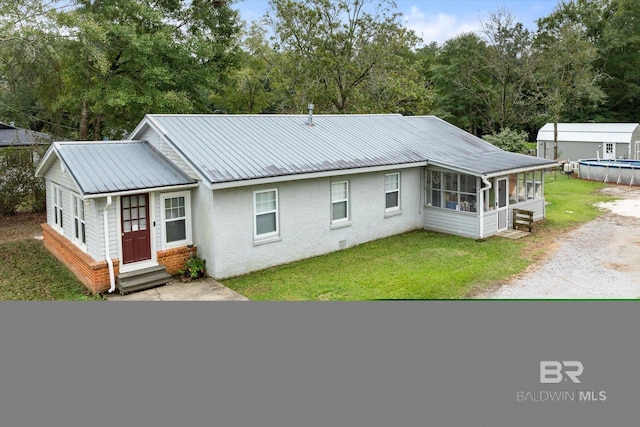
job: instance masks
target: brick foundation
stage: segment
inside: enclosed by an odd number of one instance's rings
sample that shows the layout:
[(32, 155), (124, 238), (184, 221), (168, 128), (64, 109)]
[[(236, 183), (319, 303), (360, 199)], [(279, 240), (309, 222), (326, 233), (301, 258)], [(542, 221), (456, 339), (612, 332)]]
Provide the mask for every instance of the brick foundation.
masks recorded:
[[(61, 262), (70, 269), (79, 280), (94, 294), (106, 291), (110, 288), (109, 268), (106, 261), (97, 261), (82, 251), (70, 241), (52, 228), (49, 224), (41, 224), (44, 246)], [(192, 254), (198, 253), (195, 246), (191, 248), (181, 247), (157, 252), (157, 262), (166, 267), (169, 274), (174, 275), (184, 268), (186, 259)], [(113, 259), (114, 275), (119, 274), (119, 259)]]
[[(108, 265), (106, 261), (97, 261), (82, 251), (70, 241), (52, 228), (49, 224), (42, 224), (43, 238), (44, 246), (60, 261), (71, 270), (78, 279), (94, 294), (110, 289), (110, 281)], [(119, 273), (119, 259), (113, 260), (115, 276)]]
[(166, 250), (157, 251), (157, 262), (160, 264), (165, 266), (169, 274), (174, 275), (179, 273), (179, 271), (185, 267), (186, 260), (192, 255), (197, 254), (197, 248), (194, 246), (190, 248), (184, 246)]

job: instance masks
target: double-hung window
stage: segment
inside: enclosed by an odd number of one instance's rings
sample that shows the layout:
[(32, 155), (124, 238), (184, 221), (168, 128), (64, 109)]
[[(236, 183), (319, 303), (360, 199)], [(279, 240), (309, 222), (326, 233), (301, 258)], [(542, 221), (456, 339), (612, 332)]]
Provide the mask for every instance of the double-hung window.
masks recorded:
[(341, 181), (337, 182), (333, 182), (331, 185), (332, 219), (332, 223), (348, 221), (349, 217), (349, 185), (348, 181)]
[(278, 194), (277, 189), (272, 189), (270, 190), (254, 192), (254, 235), (258, 238), (266, 238), (276, 236), (278, 235)]
[(385, 207), (386, 211), (390, 211), (399, 210), (400, 206), (400, 172), (385, 174)]
[(164, 194), (161, 196), (162, 216), (163, 223), (162, 228), (164, 248), (168, 248), (191, 244), (190, 196), (188, 192), (182, 192), (180, 193), (174, 193)]
[(53, 216), (54, 224), (61, 229), (63, 229), (63, 196), (62, 189), (54, 184), (53, 189)]
[(72, 196), (73, 206), (74, 228), (74, 240), (82, 246), (86, 246), (86, 235), (85, 212), (85, 207), (83, 199), (75, 195)]

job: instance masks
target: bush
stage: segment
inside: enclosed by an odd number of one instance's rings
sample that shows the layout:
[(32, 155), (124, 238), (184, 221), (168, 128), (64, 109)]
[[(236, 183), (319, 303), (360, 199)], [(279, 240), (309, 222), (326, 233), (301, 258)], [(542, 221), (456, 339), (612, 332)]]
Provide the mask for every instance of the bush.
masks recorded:
[[(19, 212), (43, 212), (46, 206), (46, 195), (44, 179), (35, 177), (35, 165), (31, 160), (32, 151), (20, 150), (9, 148), (0, 152), (0, 215), (13, 215)], [(28, 156), (28, 161), (16, 161), (16, 159), (20, 160)]]
[(529, 151), (527, 146), (528, 140), (528, 136), (526, 132), (518, 132), (507, 127), (497, 134), (485, 135), (482, 138), (486, 141), (506, 151), (518, 153), (526, 153)]

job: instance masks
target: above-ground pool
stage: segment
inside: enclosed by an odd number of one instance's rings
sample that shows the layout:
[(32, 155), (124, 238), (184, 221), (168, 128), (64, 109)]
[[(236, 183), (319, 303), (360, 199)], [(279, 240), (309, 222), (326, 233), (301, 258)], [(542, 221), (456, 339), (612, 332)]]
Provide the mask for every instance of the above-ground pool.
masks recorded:
[(578, 161), (578, 170), (580, 178), (608, 183), (626, 184), (633, 185), (640, 185), (640, 160), (626, 160), (618, 159), (614, 160), (592, 159), (587, 159)]

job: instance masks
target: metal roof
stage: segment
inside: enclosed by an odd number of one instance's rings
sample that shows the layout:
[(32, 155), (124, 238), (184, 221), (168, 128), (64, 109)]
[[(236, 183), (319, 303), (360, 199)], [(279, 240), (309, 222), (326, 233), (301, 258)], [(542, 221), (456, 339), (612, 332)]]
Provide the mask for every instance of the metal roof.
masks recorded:
[(50, 144), (52, 140), (51, 135), (44, 133), (15, 127), (11, 125), (0, 123), (0, 147), (18, 146), (43, 145)]
[[(67, 169), (84, 195), (114, 193), (140, 189), (147, 189), (191, 184), (195, 182), (146, 141), (103, 141), (99, 142), (54, 142), (41, 162), (46, 164), (48, 159), (53, 158), (52, 153), (56, 153)], [(38, 168), (37, 173), (40, 177), (44, 173), (42, 163)]]
[[(558, 141), (573, 142), (621, 143), (630, 143), (640, 138), (640, 125), (637, 123), (558, 123)], [(554, 141), (554, 136), (553, 123), (547, 123), (538, 131), (537, 141)]]
[(522, 168), (552, 166), (554, 162), (529, 156), (506, 152), (434, 116), (407, 117), (395, 115), (314, 115), (310, 127), (307, 115), (148, 115), (132, 134), (133, 139), (149, 125), (159, 131), (172, 147), (211, 183), (216, 183), (339, 170), (420, 163), (432, 163), (459, 169), (478, 175)]

